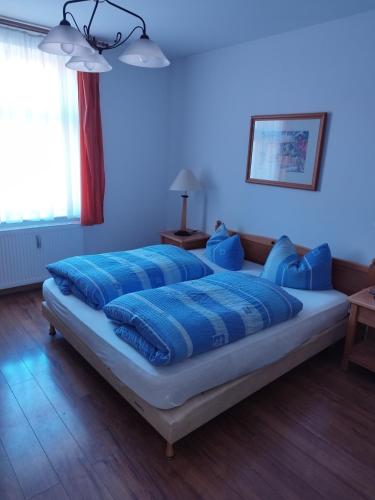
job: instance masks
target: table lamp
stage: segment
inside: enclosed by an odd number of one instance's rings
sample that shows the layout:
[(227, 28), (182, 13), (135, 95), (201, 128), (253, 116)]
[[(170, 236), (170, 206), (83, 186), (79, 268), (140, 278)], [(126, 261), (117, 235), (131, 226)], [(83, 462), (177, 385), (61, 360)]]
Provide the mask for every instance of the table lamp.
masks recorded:
[(194, 175), (190, 170), (186, 169), (182, 169), (177, 176), (168, 190), (177, 191), (182, 191), (182, 207), (181, 222), (180, 229), (173, 234), (181, 236), (188, 236), (193, 233), (187, 230), (186, 217), (187, 219), (187, 209), (188, 191), (195, 191), (201, 189), (201, 185)]

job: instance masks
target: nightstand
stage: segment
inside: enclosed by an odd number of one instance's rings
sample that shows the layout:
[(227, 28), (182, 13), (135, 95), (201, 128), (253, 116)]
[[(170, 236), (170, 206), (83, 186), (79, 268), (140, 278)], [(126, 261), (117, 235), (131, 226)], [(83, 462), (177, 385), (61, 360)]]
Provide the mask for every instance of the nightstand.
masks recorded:
[(346, 337), (345, 349), (342, 362), (342, 369), (347, 370), (349, 363), (353, 363), (375, 372), (375, 340), (367, 339), (355, 343), (355, 339), (357, 328), (359, 323), (370, 327), (375, 328), (375, 301), (367, 288), (349, 297), (349, 301), (351, 305), (350, 315)]
[(164, 231), (160, 233), (160, 240), (162, 244), (168, 244), (177, 246), (188, 250), (205, 247), (207, 240), (211, 237), (207, 234), (199, 231), (194, 231), (192, 235), (186, 236), (179, 236), (174, 234), (174, 231)]

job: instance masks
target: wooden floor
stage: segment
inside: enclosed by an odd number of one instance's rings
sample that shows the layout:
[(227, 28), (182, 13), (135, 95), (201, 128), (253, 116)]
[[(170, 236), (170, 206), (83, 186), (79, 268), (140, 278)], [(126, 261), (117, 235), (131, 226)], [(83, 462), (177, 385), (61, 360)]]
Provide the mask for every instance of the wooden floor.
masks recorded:
[(339, 349), (331, 349), (309, 361), (176, 444), (177, 457), (169, 463), (163, 457), (164, 443), (157, 433), (78, 355), (59, 334), (54, 339), (48, 336), (48, 327), (40, 313), (41, 293), (35, 292), (0, 297), (0, 499), (116, 499), (296, 499), (375, 499), (375, 375), (355, 368), (344, 374), (339, 367)]

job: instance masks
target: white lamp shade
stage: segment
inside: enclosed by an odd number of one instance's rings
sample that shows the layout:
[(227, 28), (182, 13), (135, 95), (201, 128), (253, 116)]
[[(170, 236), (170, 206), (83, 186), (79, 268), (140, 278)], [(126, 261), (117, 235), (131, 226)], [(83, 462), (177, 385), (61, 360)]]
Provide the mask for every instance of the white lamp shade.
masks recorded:
[(170, 61), (166, 57), (156, 43), (147, 38), (140, 38), (140, 39), (129, 43), (122, 54), (120, 55), (119, 60), (124, 63), (140, 67), (151, 68), (162, 68), (170, 65)]
[(193, 191), (200, 190), (202, 187), (200, 183), (191, 171), (187, 169), (182, 169), (179, 173), (173, 182), (169, 189), (175, 191)]
[(69, 56), (79, 56), (96, 53), (95, 51), (77, 29), (74, 28), (68, 24), (60, 24), (50, 30), (46, 36), (38, 46), (39, 49), (43, 51), (51, 54)]
[(91, 54), (83, 56), (72, 56), (66, 64), (66, 66), (70, 69), (82, 72), (97, 73), (111, 71), (112, 67), (103, 56), (97, 52), (95, 54)]

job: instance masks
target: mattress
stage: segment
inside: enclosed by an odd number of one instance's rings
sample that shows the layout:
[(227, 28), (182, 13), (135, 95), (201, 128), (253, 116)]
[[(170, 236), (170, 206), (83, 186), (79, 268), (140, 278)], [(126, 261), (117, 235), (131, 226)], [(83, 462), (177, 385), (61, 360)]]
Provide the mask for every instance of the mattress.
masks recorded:
[[(289, 289), (286, 290), (304, 303), (304, 309), (294, 318), (223, 347), (170, 366), (158, 367), (152, 365), (130, 346), (115, 335), (112, 325), (103, 312), (92, 309), (73, 295), (64, 296), (52, 279), (47, 279), (43, 286), (43, 295), (48, 305), (61, 319), (96, 355), (113, 373), (122, 382), (152, 406), (162, 409), (170, 409), (181, 405), (195, 395), (254, 371), (276, 361), (297, 348), (325, 329), (344, 319), (348, 311), (347, 296), (335, 290), (319, 291), (309, 291)], [(241, 271), (257, 275), (261, 272), (262, 266), (246, 261)], [(211, 268), (217, 273), (224, 270), (210, 263)], [(192, 251), (204, 260), (201, 249)]]

